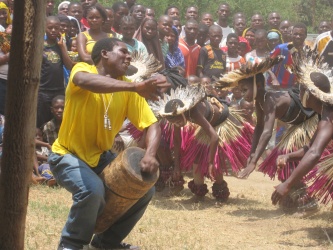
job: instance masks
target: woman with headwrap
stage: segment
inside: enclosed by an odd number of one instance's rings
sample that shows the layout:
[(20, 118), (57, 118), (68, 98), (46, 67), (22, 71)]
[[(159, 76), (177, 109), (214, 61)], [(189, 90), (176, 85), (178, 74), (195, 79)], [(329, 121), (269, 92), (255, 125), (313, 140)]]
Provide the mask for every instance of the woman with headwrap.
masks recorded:
[(278, 45), (283, 43), (283, 40), (282, 35), (279, 31), (275, 29), (272, 29), (267, 32), (267, 44), (270, 50), (272, 51)]
[(165, 67), (168, 69), (173, 68), (179, 66), (185, 68), (184, 56), (178, 46), (179, 40), (179, 35), (176, 27), (174, 26), (172, 26), (172, 30), (170, 31), (169, 35), (166, 36), (167, 41), (169, 45), (169, 50), (165, 59)]
[(12, 23), (11, 16), (10, 18), (10, 13), (9, 9), (5, 3), (1, 2), (0, 3), (0, 32), (5, 32), (7, 27)]

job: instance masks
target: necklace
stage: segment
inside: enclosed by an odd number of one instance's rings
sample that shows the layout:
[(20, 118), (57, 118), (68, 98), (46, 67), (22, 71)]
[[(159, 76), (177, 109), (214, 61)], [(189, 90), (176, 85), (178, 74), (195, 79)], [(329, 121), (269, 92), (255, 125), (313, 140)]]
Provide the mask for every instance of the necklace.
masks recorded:
[(112, 99), (113, 95), (112, 93), (109, 101), (106, 107), (106, 101), (104, 100), (104, 96), (105, 95), (101, 94), (102, 102), (103, 100), (104, 110), (104, 129), (109, 130), (111, 130), (112, 129), (111, 122), (108, 115), (108, 110), (110, 106)]

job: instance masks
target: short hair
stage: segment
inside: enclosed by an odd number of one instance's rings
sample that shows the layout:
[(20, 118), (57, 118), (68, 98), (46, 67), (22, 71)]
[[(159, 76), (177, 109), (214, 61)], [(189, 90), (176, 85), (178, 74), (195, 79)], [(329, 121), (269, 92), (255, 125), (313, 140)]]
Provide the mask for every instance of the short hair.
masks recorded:
[(198, 10), (199, 10), (197, 6), (191, 5), (193, 6), (190, 6), (186, 8), (186, 12), (191, 8), (196, 8), (198, 12)]
[(235, 33), (230, 33), (229, 35), (228, 33), (227, 40), (228, 41), (232, 38), (234, 38), (238, 40), (239, 42), (239, 38), (237, 34)]
[(56, 101), (60, 100), (64, 101), (65, 100), (65, 96), (63, 95), (58, 95), (54, 97), (51, 102), (51, 106), (53, 106), (56, 102)]
[(228, 3), (224, 2), (223, 4), (222, 2), (219, 6), (219, 8), (222, 6), (228, 6), (230, 9), (230, 5)]
[(296, 23), (293, 27), (293, 31), (295, 28), (304, 29), (305, 31), (307, 36), (307, 27), (304, 23), (298, 22), (300, 23)]
[(222, 28), (218, 25), (214, 24), (209, 27), (209, 32), (216, 29), (220, 29), (222, 33), (223, 36)]
[(264, 29), (258, 29), (255, 31), (255, 35), (261, 35), (261, 34), (265, 36), (266, 37), (267, 37), (267, 33), (268, 34), (266, 30)]
[(170, 18), (172, 21), (172, 18), (170, 16), (166, 15), (162, 15), (158, 18), (158, 22), (159, 22), (165, 18), (169, 18), (168, 19)]
[(196, 21), (194, 18), (191, 18), (186, 21), (185, 25), (192, 24), (197, 24), (198, 25), (197, 19)]
[(141, 6), (145, 9), (143, 10), (146, 11), (146, 7), (144, 5), (140, 4), (135, 4), (130, 8), (129, 13), (133, 13), (135, 7), (140, 6)]
[(46, 22), (51, 21), (61, 22), (60, 21), (60, 20), (58, 16), (50, 16), (46, 17)]
[(173, 8), (176, 8), (179, 12), (179, 8), (177, 6), (171, 5), (172, 6), (168, 6), (167, 9), (166, 9), (164, 14), (167, 15), (168, 15), (168, 11)]
[(114, 9), (113, 11), (112, 7), (108, 6), (104, 8), (106, 9), (104, 10), (109, 10), (113, 12), (111, 13), (114, 13)]
[(60, 22), (65, 22), (70, 23), (70, 20), (66, 15), (60, 14), (56, 16), (59, 18)]
[(89, 12), (93, 10), (97, 10), (100, 14), (102, 17), (102, 18), (104, 21), (107, 20), (107, 13), (104, 7), (101, 5), (97, 3), (96, 4), (90, 7), (86, 10), (86, 12), (87, 16)]
[(268, 19), (273, 13), (274, 15), (274, 13), (279, 15), (281, 17), (280, 13), (276, 11), (273, 11), (268, 14)]
[(199, 23), (198, 30), (202, 31), (203, 32), (208, 34), (209, 28), (206, 24), (202, 23)]
[(128, 24), (132, 23), (135, 24), (136, 22), (135, 18), (132, 16), (124, 16), (121, 18), (120, 25), (124, 24)]
[(113, 8), (114, 12), (117, 12), (121, 7), (126, 8), (128, 9), (128, 5), (126, 3), (122, 2), (117, 2), (112, 5), (112, 10)]
[(93, 48), (91, 55), (91, 57), (95, 65), (96, 65), (100, 62), (101, 58), (101, 52), (102, 50), (111, 51), (113, 50), (114, 46), (118, 45), (119, 42), (123, 42), (120, 39), (116, 38), (104, 38), (96, 42)]
[(72, 2), (68, 5), (68, 9), (73, 6), (78, 5), (82, 7), (82, 4), (79, 2)]

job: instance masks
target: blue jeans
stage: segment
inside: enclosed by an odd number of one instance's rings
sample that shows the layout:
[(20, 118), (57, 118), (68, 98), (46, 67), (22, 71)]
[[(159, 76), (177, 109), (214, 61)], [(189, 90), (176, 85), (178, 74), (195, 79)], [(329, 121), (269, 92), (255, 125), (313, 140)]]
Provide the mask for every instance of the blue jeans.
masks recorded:
[[(115, 159), (115, 155), (105, 151), (101, 156), (97, 167), (91, 168), (84, 162), (72, 154), (60, 155), (53, 153), (49, 156), (48, 161), (52, 172), (58, 184), (67, 190), (72, 193), (73, 204), (70, 210), (68, 218), (61, 235), (60, 245), (72, 249), (82, 249), (83, 245), (89, 244), (93, 235), (96, 219), (103, 209), (105, 204), (104, 195), (105, 197), (105, 189), (102, 181), (98, 176), (109, 163)], [(92, 244), (97, 247), (110, 248), (118, 246), (122, 241), (130, 232), (143, 215), (154, 193), (154, 188), (152, 188), (115, 223), (103, 233), (95, 235)]]

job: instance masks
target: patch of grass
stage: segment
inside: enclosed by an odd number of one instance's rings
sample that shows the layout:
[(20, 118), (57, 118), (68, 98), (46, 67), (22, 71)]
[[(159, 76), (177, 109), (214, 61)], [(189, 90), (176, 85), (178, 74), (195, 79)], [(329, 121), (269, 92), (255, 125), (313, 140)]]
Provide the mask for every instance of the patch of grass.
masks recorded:
[[(233, 177), (226, 177), (231, 194), (228, 203), (217, 203), (211, 194), (211, 182), (207, 181), (209, 191), (204, 202), (196, 204), (190, 201), (192, 195), (186, 186), (179, 196), (170, 196), (168, 190), (156, 194), (143, 217), (125, 241), (140, 246), (144, 249), (151, 250), (181, 250), (230, 249), (235, 250), (254, 249), (258, 250), (277, 249), (295, 250), (300, 249), (312, 249), (317, 250), (326, 249), (332, 246), (333, 232), (331, 225), (333, 216), (330, 211), (330, 205), (321, 208), (320, 212), (307, 219), (300, 219), (284, 214), (282, 210), (271, 205), (270, 197), (277, 182), (264, 177), (259, 173), (253, 173), (248, 180), (240, 180)], [(43, 186), (33, 186), (30, 190), (30, 194), (26, 227), (25, 249), (34, 250), (56, 249), (62, 229), (66, 221), (69, 210), (72, 203), (71, 196), (67, 191), (61, 188), (54, 189)]]

